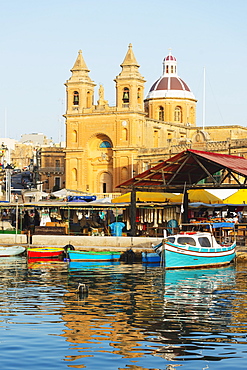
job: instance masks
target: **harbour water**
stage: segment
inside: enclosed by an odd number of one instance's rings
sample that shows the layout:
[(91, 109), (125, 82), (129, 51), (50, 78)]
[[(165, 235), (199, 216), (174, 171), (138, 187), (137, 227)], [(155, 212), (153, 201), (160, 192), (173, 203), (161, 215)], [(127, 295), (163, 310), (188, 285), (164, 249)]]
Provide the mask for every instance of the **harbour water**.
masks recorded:
[[(77, 369), (104, 370), (129, 369), (133, 370), (208, 369), (245, 369), (247, 358), (247, 265), (243, 264), (217, 269), (164, 271), (158, 266), (145, 266), (141, 264), (111, 264), (53, 262), (34, 261), (28, 263), (25, 257), (1, 258), (0, 301), (0, 361), (2, 370), (31, 369)], [(88, 292), (78, 294), (77, 289), (79, 283), (87, 284)]]

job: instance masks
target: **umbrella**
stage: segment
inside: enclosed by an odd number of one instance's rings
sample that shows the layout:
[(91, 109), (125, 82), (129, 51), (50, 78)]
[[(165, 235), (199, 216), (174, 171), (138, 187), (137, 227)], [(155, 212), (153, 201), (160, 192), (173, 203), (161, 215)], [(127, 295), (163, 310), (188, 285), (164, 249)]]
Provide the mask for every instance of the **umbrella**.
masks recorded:
[(223, 203), (228, 204), (247, 204), (247, 189), (239, 189), (238, 191), (228, 197), (224, 199)]
[(57, 197), (66, 197), (68, 193), (68, 191), (64, 188), (65, 189), (61, 189), (57, 191), (52, 192), (52, 196), (53, 195)]
[[(174, 194), (172, 193), (149, 192), (138, 192), (137, 190), (136, 195), (136, 201), (139, 202), (165, 202), (169, 201), (170, 198), (174, 196)], [(112, 203), (126, 203), (131, 201), (131, 192), (124, 194), (116, 198), (112, 199)]]
[[(224, 201), (214, 195), (203, 189), (197, 189), (195, 190), (188, 190), (188, 199), (189, 203), (202, 202), (202, 203), (211, 204), (219, 203), (222, 204), (223, 202)], [(183, 199), (183, 194), (180, 194), (176, 195), (170, 199), (170, 202), (175, 203), (182, 203)]]

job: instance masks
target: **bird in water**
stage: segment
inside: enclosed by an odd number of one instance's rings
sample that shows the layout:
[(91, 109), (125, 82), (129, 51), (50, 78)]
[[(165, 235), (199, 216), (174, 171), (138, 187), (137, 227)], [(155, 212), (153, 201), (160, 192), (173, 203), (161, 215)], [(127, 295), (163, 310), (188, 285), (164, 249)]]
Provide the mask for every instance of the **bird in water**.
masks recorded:
[(80, 296), (87, 295), (88, 293), (88, 286), (84, 283), (79, 283), (77, 288), (77, 292)]

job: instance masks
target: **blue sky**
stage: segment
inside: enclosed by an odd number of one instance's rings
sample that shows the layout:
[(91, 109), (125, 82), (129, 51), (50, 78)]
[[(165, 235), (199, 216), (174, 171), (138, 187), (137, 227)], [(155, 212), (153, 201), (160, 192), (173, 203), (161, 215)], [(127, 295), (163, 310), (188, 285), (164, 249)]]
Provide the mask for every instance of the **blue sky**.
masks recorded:
[[(57, 141), (64, 138), (64, 122), (62, 115), (65, 111), (65, 88), (64, 84), (71, 74), (70, 70), (75, 62), (79, 49), (82, 49), (85, 61), (90, 71), (90, 76), (97, 85), (102, 84), (105, 89), (105, 98), (111, 105), (115, 105), (115, 85), (113, 80), (121, 71), (120, 66), (131, 43), (142, 74), (146, 80), (145, 95), (153, 83), (162, 73), (162, 62), (170, 47), (178, 62), (178, 74), (190, 87), (198, 100), (197, 107), (197, 126), (202, 125), (203, 67), (206, 71), (206, 125), (247, 125), (247, 118), (245, 114), (247, 91), (245, 70), (247, 63), (246, 40), (246, 22), (247, 0), (139, 0), (88, 0), (8, 0), (8, 2), (0, 0), (0, 137), (6, 136), (19, 140), (21, 135), (36, 132), (41, 132)], [(98, 86), (95, 90), (95, 102), (98, 97)]]

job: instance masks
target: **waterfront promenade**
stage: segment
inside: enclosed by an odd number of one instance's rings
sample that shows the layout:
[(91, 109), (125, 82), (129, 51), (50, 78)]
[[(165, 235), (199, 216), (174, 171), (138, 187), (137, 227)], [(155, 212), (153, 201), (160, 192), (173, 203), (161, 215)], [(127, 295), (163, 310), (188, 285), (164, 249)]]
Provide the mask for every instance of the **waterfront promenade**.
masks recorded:
[[(156, 245), (162, 241), (162, 238), (150, 237), (125, 237), (103, 236), (86, 236), (52, 235), (32, 235), (32, 245), (37, 247), (46, 245), (57, 246), (64, 246), (68, 244), (72, 244), (76, 250), (117, 250), (123, 252), (130, 248), (134, 251), (152, 251), (152, 244)], [(1, 245), (10, 245), (19, 244), (28, 246), (29, 244), (26, 235), (22, 234), (1, 234)]]

